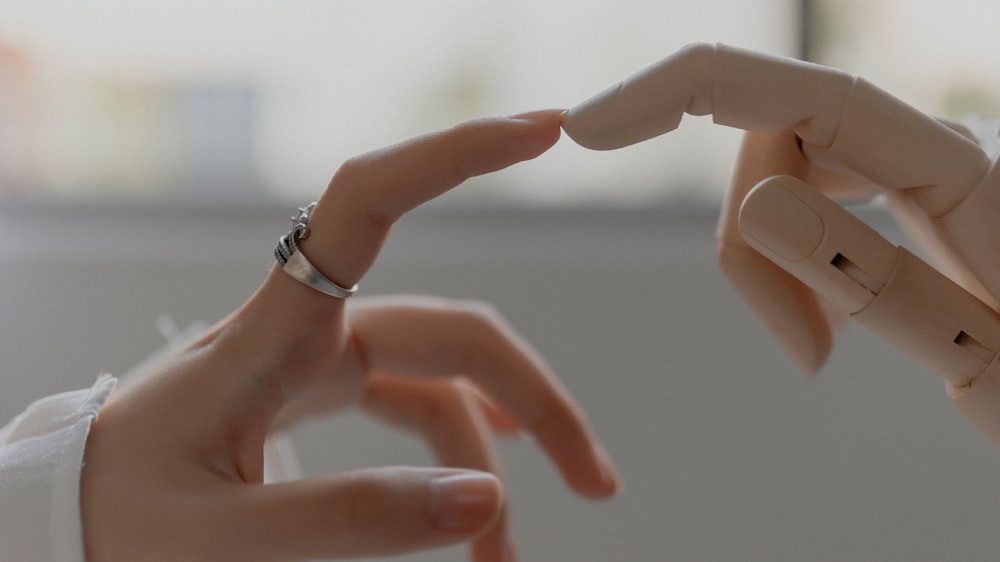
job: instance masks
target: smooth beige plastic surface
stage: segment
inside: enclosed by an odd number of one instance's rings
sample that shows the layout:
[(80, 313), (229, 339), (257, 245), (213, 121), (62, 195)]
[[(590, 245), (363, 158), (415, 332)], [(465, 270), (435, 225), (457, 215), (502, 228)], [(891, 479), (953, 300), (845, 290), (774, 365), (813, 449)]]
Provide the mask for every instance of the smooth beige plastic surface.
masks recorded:
[[(752, 247), (850, 314), (857, 320), (933, 369), (955, 387), (967, 386), (984, 372), (1000, 350), (1000, 315), (913, 254), (886, 241), (882, 236), (806, 183), (789, 176), (774, 176), (758, 184), (745, 199), (739, 217), (741, 230)], [(819, 237), (797, 235), (794, 225), (809, 222), (811, 230), (820, 230)], [(798, 251), (793, 255), (786, 250), (790, 239), (796, 241)]]
[(717, 235), (717, 250), (720, 268), (754, 311), (783, 345), (790, 355), (806, 373), (815, 373), (827, 358), (832, 346), (831, 322), (827, 317), (827, 312), (810, 288), (748, 245), (738, 227), (738, 216), (741, 205), (748, 192), (757, 182), (775, 174), (801, 175), (806, 168), (806, 161), (797, 147), (797, 137), (790, 129), (774, 134), (746, 133), (738, 159), (739, 174), (735, 174), (723, 204)]
[(1000, 402), (1000, 361), (994, 359), (987, 370), (974, 381), (968, 385), (962, 387), (948, 386), (948, 394), (959, 409), (987, 436), (995, 443), (1000, 445), (1000, 410), (997, 406)]
[[(935, 120), (868, 82), (835, 69), (721, 45), (692, 44), (569, 110), (563, 119), (566, 134), (585, 147), (606, 151), (639, 142), (676, 129), (684, 114), (712, 115), (714, 122), (747, 130), (717, 230), (719, 262), (726, 275), (803, 369), (811, 374), (827, 360), (838, 314), (848, 314), (932, 369), (946, 381), (950, 397), (983, 432), (1000, 444), (1000, 318), (993, 307), (1000, 295), (1000, 176), (995, 164), (1000, 151), (997, 123), (967, 126)], [(891, 244), (825, 195), (886, 193), (904, 224), (916, 228), (917, 237), (948, 266), (948, 277), (903, 248)]]

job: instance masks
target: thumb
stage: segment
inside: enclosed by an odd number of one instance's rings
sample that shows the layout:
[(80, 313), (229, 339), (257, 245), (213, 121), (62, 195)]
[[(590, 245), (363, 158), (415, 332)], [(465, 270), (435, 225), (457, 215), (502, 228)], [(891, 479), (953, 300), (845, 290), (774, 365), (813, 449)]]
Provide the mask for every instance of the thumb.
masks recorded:
[(247, 550), (249, 560), (299, 560), (392, 555), (467, 541), (479, 535), (497, 520), (503, 504), (503, 491), (498, 478), (486, 472), (452, 469), (427, 469), (402, 467), (363, 470), (345, 474), (245, 489), (245, 497), (231, 519), (239, 525), (237, 550)]

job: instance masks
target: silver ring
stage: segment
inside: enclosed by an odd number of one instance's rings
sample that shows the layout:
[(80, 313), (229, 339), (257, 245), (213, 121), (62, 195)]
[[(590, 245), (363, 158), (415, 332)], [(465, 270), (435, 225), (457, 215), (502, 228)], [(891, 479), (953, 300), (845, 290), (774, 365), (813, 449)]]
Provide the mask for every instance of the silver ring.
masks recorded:
[(355, 294), (358, 288), (357, 284), (350, 288), (345, 288), (331, 281), (315, 268), (298, 247), (298, 241), (307, 238), (309, 234), (308, 225), (308, 220), (317, 202), (313, 202), (309, 206), (298, 208), (298, 214), (292, 217), (293, 226), (291, 230), (280, 238), (275, 247), (274, 254), (277, 262), (287, 274), (304, 284), (320, 292), (336, 298), (345, 299)]

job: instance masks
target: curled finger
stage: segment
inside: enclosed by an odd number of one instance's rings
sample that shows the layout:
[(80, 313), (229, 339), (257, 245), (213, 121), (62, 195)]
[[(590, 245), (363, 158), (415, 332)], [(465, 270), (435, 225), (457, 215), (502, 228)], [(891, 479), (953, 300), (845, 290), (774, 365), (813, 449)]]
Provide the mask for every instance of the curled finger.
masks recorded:
[(493, 525), (503, 506), (503, 489), (495, 476), (484, 472), (449, 469), (428, 469), (404, 467), (386, 467), (279, 484), (239, 487), (227, 503), (228, 512), (217, 519), (214, 544), (219, 546), (218, 560), (304, 560), (385, 556), (460, 543), (477, 536)]
[(491, 307), (482, 303), (449, 301), (427, 297), (410, 297), (373, 298), (349, 310), (349, 323), (364, 361), (371, 371), (384, 371), (423, 377), (464, 375), (485, 392), (526, 431), (532, 434), (553, 461), (571, 487), (581, 494), (595, 498), (608, 497), (618, 489), (619, 481), (613, 466), (591, 430), (579, 406), (535, 349), (527, 342)]
[[(396, 427), (417, 433), (427, 440), (439, 462), (445, 467), (483, 470), (501, 477), (500, 461), (495, 449), (489, 420), (482, 408), (482, 400), (474, 389), (460, 379), (444, 379), (424, 380), (381, 373), (370, 376), (363, 404), (365, 409), (380, 419)], [(513, 549), (509, 538), (506, 511), (504, 510), (493, 527), (472, 544), (473, 559), (477, 562), (504, 562), (513, 560)]]

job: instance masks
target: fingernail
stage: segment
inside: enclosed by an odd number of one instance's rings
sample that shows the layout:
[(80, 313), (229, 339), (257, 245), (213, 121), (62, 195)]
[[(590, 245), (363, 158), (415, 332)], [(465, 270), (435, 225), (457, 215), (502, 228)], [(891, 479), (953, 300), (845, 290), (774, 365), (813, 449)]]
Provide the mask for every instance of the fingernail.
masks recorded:
[(523, 120), (538, 121), (552, 118), (557, 114), (561, 117), (566, 110), (560, 109), (551, 109), (547, 110), (539, 110), (516, 114), (509, 117), (510, 119)]
[(432, 523), (438, 529), (455, 532), (470, 532), (480, 530), (498, 516), (501, 504), (501, 487), (497, 478), (491, 474), (478, 472), (470, 472), (445, 476), (432, 479), (430, 485), (431, 496), (430, 503), (430, 515)]

